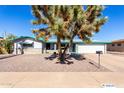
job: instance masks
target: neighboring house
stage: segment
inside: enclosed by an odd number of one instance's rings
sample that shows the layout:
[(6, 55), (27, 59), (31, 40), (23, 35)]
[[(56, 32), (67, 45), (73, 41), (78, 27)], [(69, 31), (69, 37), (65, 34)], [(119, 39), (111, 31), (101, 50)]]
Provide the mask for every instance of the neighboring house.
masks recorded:
[[(56, 51), (57, 51), (57, 47), (56, 44), (57, 40), (55, 39), (50, 39), (46, 42), (45, 43), (42, 39), (38, 40), (34, 40), (36, 39), (32, 37), (20, 37), (18, 38), (14, 40), (13, 39), (14, 47), (14, 54), (37, 54), (48, 53), (52, 53)], [(109, 44), (112, 42), (94, 42), (90, 44), (85, 44), (81, 41), (83, 40), (78, 39), (74, 39), (73, 44), (71, 48), (69, 48), (68, 53), (80, 53), (78, 54), (87, 53), (96, 53), (96, 51), (103, 51), (101, 52), (106, 53), (107, 49), (106, 50), (107, 44)], [(65, 41), (62, 41), (62, 49), (68, 42), (67, 40), (63, 40)]]
[(3, 37), (0, 37), (0, 41), (3, 40)]
[(124, 39), (120, 39), (122, 40), (118, 40), (112, 41), (112, 43), (107, 45), (107, 50), (110, 51), (120, 52), (124, 52)]

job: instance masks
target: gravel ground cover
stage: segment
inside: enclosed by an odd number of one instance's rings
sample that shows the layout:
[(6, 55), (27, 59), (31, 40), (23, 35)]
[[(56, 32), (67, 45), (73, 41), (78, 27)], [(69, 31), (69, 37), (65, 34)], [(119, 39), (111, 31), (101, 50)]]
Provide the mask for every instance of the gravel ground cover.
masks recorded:
[(65, 64), (56, 64), (57, 60), (57, 59), (52, 60), (48, 60), (44, 58), (47, 57), (51, 54), (42, 54), (40, 55), (21, 55), (15, 56), (10, 58), (0, 59), (0, 72), (111, 72), (110, 70), (102, 66), (101, 65), (100, 70), (97, 66), (96, 67), (97, 63), (92, 61), (88, 59), (82, 60), (77, 60), (73, 58), (72, 59), (71, 61), (75, 62), (74, 63), (69, 65)]

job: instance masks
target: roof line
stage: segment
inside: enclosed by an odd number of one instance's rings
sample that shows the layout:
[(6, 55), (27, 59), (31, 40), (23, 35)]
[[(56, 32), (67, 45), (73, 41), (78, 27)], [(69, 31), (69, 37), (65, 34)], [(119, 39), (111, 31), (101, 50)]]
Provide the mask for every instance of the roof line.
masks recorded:
[[(107, 42), (97, 41), (99, 42), (95, 41), (90, 43), (91, 44), (111, 44), (113, 42)], [(21, 37), (16, 37), (18, 38), (14, 39), (14, 41), (19, 39), (28, 38), (36, 40), (34, 37), (26, 36), (19, 36)], [(50, 39), (47, 41), (46, 42), (47, 43), (54, 43), (58, 41), (55, 39)], [(83, 41), (79, 39), (80, 40), (74, 40), (73, 43), (85, 44), (84, 43)], [(70, 41), (66, 40), (62, 40), (62, 43), (68, 43)], [(38, 41), (40, 41), (45, 42), (45, 41), (42, 39), (38, 39)]]

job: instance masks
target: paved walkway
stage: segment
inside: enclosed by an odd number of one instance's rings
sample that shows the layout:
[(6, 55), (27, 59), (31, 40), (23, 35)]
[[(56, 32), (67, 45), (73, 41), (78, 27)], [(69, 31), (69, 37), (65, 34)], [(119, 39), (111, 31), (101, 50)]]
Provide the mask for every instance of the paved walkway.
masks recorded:
[(42, 87), (47, 88), (77, 88), (75, 87), (80, 88), (99, 88), (97, 87), (101, 88), (105, 86), (103, 85), (110, 85), (118, 88), (123, 87), (124, 87), (124, 73), (114, 72), (81, 72), (18, 72), (20, 73), (14, 72), (4, 72), (2, 73), (1, 71), (0, 76), (0, 87), (15, 88), (41, 88)]
[[(107, 68), (111, 70), (111, 71), (118, 72), (124, 72), (124, 56), (115, 55), (113, 54), (105, 54), (101, 55), (101, 65), (102, 65)], [(85, 57), (90, 59), (96, 62), (98, 62), (98, 55), (94, 54), (86, 54)]]

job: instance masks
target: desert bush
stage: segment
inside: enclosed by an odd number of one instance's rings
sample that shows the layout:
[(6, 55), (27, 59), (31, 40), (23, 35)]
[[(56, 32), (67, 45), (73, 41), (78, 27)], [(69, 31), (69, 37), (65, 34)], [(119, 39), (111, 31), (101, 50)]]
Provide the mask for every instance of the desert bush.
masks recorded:
[(7, 52), (5, 48), (1, 47), (0, 48), (0, 54), (7, 54)]

